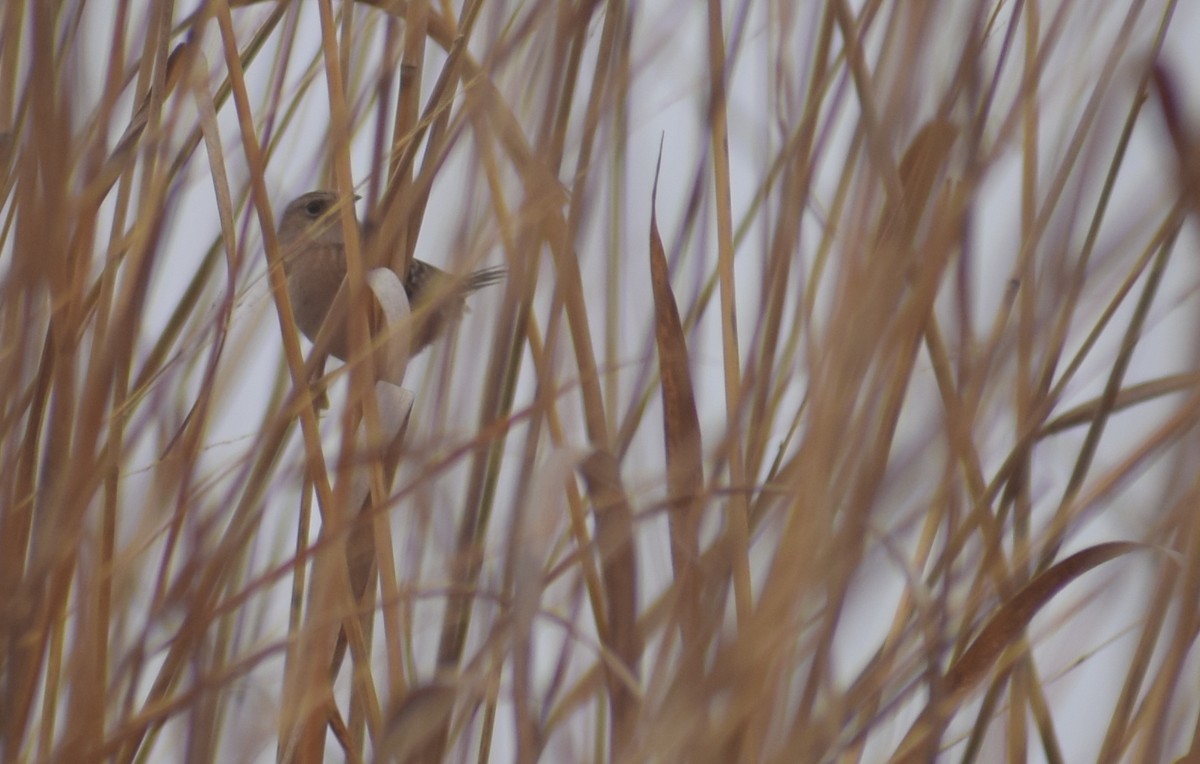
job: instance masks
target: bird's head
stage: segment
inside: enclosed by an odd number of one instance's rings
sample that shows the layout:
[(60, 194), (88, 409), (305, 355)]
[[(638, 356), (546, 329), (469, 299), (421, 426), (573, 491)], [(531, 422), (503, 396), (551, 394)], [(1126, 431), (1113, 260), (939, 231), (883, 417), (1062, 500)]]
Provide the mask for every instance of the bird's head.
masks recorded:
[(343, 197), (332, 191), (319, 190), (306, 193), (289, 203), (285, 209), (279, 227), (280, 244), (286, 248), (293, 248), (299, 240), (318, 244), (339, 245), (343, 244), (343, 234), (338, 218), (339, 202)]

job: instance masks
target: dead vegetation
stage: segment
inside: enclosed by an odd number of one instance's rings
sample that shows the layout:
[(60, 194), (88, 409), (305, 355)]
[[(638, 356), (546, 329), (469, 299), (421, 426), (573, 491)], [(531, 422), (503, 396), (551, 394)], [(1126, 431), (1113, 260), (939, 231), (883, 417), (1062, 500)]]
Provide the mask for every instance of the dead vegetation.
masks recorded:
[[(1167, 56), (1176, 2), (822, 0), (342, 2), (8, 0), (0, 8), (0, 561), (0, 759), (7, 761), (659, 761), (664, 762), (1195, 761), (1200, 451), (1195, 239), (1200, 203), (1200, 126), (1186, 108), (1193, 73)], [(364, 264), (401, 266), (413, 253), (455, 272), (504, 263), (506, 283), (477, 295), (459, 332), (408, 366), (413, 416), (401, 427), (372, 386), (371, 352), (319, 375), (289, 312), (275, 231), (282, 204), (313, 187), (351, 192), (387, 247), (348, 242), (348, 300), (361, 303)]]

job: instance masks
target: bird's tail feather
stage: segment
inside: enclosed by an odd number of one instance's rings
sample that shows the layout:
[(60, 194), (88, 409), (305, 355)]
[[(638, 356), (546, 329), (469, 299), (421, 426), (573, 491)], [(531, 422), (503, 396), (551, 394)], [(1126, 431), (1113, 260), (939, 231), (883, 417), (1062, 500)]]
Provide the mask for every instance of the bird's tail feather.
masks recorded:
[(482, 269), (475, 271), (468, 276), (466, 280), (466, 291), (472, 292), (492, 284), (502, 281), (506, 276), (507, 272), (507, 268), (503, 266), (496, 266)]

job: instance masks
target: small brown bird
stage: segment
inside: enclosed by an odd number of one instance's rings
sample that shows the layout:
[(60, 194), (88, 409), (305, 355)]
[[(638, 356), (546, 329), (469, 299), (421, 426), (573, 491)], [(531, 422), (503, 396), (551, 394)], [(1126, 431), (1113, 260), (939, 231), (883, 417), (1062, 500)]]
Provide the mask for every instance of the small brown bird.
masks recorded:
[[(342, 226), (334, 209), (340, 198), (336, 192), (319, 190), (307, 193), (292, 201), (284, 211), (278, 230), (280, 244), (284, 251), (284, 265), (289, 293), (297, 325), (310, 341), (315, 340), (347, 272)], [(415, 313), (432, 297), (439, 304), (412, 330), (411, 354), (415, 355), (444, 333), (452, 323), (460, 318), (466, 309), (465, 299), (468, 294), (503, 279), (506, 269), (502, 267), (481, 269), (461, 278), (413, 258), (402, 282), (412, 309)], [(332, 335), (329, 354), (343, 360), (349, 356), (347, 331), (343, 325)], [(364, 241), (370, 232), (364, 231)]]

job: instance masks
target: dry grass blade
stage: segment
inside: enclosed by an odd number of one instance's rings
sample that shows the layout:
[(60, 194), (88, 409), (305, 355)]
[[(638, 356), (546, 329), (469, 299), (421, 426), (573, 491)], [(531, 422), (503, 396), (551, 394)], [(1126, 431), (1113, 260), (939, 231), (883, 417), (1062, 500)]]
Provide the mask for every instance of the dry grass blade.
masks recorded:
[[(636, 680), (642, 649), (642, 638), (637, 620), (637, 567), (632, 512), (627, 500), (613, 456), (605, 451), (596, 451), (582, 462), (580, 469), (595, 511), (596, 535), (606, 596), (609, 642), (606, 646)], [(633, 745), (638, 722), (640, 698), (636, 688), (630, 687), (625, 675), (609, 670), (608, 675), (608, 691), (613, 717), (610, 741), (612, 756), (618, 759)]]
[(651, 196), (651, 212), (649, 238), (649, 262), (655, 309), (655, 333), (659, 357), (661, 394), (663, 399), (663, 425), (668, 483), (672, 557), (679, 608), (679, 618), (685, 643), (704, 631), (698, 574), (700, 509), (703, 501), (703, 451), (686, 342), (670, 280), (663, 243), (658, 229), (656, 212), (659, 169), (657, 165)]
[[(1193, 374), (1181, 374), (1122, 387), (1111, 404), (1110, 410), (1114, 413), (1170, 395), (1192, 391), (1200, 384), (1200, 376)], [(1041, 432), (1041, 436), (1050, 436), (1095, 420), (1103, 402), (1098, 399), (1093, 399), (1065, 411), (1048, 422)]]

